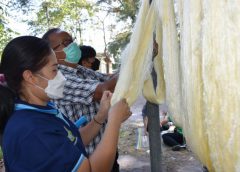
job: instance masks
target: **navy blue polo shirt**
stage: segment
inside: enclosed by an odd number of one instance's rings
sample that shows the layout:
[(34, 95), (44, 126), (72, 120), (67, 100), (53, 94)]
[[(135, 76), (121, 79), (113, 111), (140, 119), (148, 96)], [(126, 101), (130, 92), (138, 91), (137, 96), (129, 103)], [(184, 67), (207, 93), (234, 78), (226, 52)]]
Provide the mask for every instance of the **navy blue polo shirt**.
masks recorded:
[(15, 104), (20, 104), (27, 107), (20, 110), (15, 110), (15, 111), (9, 120), (4, 130), (3, 143), (3, 151), (6, 171), (13, 172), (65, 172), (76, 171), (87, 156), (79, 131), (73, 123), (65, 117), (59, 118), (56, 114), (48, 113), (57, 109), (49, 105), (45, 106), (39, 106), (26, 103), (18, 100)]

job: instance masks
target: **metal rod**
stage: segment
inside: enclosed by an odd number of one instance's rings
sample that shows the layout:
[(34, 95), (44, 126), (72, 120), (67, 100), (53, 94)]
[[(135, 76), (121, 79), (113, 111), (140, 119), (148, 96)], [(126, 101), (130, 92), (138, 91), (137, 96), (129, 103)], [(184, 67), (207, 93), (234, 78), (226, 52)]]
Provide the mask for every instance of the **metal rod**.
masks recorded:
[[(161, 148), (160, 129), (159, 108), (159, 105), (151, 103), (152, 102), (147, 102), (146, 106), (146, 110), (148, 118), (148, 128), (149, 138), (150, 154), (151, 168), (151, 172), (162, 172), (161, 163)], [(153, 69), (152, 74), (153, 82), (156, 89), (156, 73), (154, 69)]]

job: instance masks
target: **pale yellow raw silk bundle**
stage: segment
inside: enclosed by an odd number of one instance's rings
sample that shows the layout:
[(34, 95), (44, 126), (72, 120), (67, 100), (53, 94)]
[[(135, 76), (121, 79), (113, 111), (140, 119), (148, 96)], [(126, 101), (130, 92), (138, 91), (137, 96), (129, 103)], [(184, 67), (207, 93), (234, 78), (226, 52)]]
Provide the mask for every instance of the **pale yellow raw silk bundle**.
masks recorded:
[[(142, 92), (147, 100), (153, 103), (159, 104), (165, 101), (169, 107), (170, 114), (173, 118), (175, 123), (183, 127), (183, 131), (188, 145), (202, 163), (208, 168), (210, 172), (240, 172), (240, 90), (239, 86), (240, 80), (240, 3), (236, 1), (212, 0), (153, 0), (151, 5), (148, 4), (148, 0), (143, 0), (130, 43), (122, 54), (122, 63), (119, 80), (113, 96), (112, 104), (122, 98), (126, 98), (130, 106)], [(154, 31), (156, 31), (156, 39), (159, 45), (158, 55), (154, 60), (154, 64), (152, 64), (152, 36)], [(157, 73), (157, 87), (155, 92), (150, 74), (152, 65)], [(174, 12), (174, 6), (177, 8), (178, 16), (177, 16), (180, 27), (180, 40), (178, 40)]]
[[(143, 94), (145, 98), (149, 101), (153, 103), (160, 104), (164, 102), (165, 98), (165, 84), (163, 72), (162, 47), (161, 29), (161, 25), (158, 8), (160, 7), (158, 1), (153, 1), (149, 8), (149, 0), (143, 0), (137, 19), (130, 42), (122, 54), (121, 58), (122, 60), (119, 80), (115, 89), (112, 100), (112, 104), (116, 103), (116, 102), (122, 98), (126, 98), (129, 105), (133, 104), (139, 95)], [(152, 59), (153, 43), (153, 34), (156, 30), (156, 40), (159, 45), (158, 55), (154, 59), (154, 64)], [(157, 85), (156, 92), (153, 85), (153, 81), (151, 75), (152, 66), (154, 68), (157, 74)], [(141, 42), (137, 42), (138, 39)]]
[(121, 62), (120, 75), (112, 99), (112, 105), (122, 98), (126, 98), (129, 105), (132, 105), (140, 94), (142, 94), (143, 86), (145, 81), (149, 76), (152, 66), (152, 61), (153, 39), (153, 33), (155, 29), (155, 22), (157, 18), (157, 12), (154, 8), (154, 1), (149, 8), (149, 0), (143, 0), (142, 5), (140, 9), (130, 42), (127, 46), (123, 52), (121, 56)]
[(174, 4), (173, 0), (162, 0), (160, 1), (156, 1), (160, 3), (159, 4), (160, 15), (162, 22), (162, 32), (163, 30), (162, 36), (163, 34), (162, 42), (163, 60), (163, 64), (164, 68), (163, 69), (166, 86), (166, 102), (168, 106), (169, 110), (169, 114), (172, 118), (176, 126), (182, 126), (182, 121), (181, 98), (181, 94), (180, 89), (181, 91), (180, 72), (180, 58), (179, 41), (178, 43), (176, 24), (174, 10)]
[(155, 90), (154, 86), (153, 81), (151, 74), (149, 72), (149, 75), (144, 83), (143, 90), (143, 94), (146, 99), (150, 102), (152, 103), (159, 104), (163, 103), (165, 99), (165, 84), (163, 68), (162, 49), (162, 31), (161, 24), (160, 20), (157, 19), (158, 22), (156, 24), (156, 41), (158, 44), (158, 55), (154, 58), (153, 65), (155, 71), (157, 75), (157, 85)]
[(202, 4), (203, 8), (202, 35), (202, 61), (203, 95), (204, 111), (203, 109), (204, 121), (206, 124), (206, 132), (208, 136), (210, 152), (210, 156), (212, 160), (214, 169), (218, 172), (233, 171), (240, 171), (240, 115), (240, 91), (239, 87), (240, 79), (240, 69), (239, 71), (240, 59), (240, 5), (239, 1), (207, 0), (203, 0)]
[(205, 123), (204, 111), (203, 102), (203, 94), (202, 67), (202, 45), (201, 30), (202, 9), (201, 0), (196, 0), (186, 1), (182, 0), (177, 2), (179, 18), (180, 22), (181, 41), (181, 58), (180, 62), (181, 68), (181, 76), (182, 90), (178, 91), (182, 94), (181, 104), (182, 109), (183, 127), (184, 135), (186, 139), (187, 144), (190, 148), (197, 156), (205, 166), (207, 166), (210, 171), (212, 171), (212, 162), (210, 158), (210, 154), (209, 150), (207, 132), (206, 134), (207, 127)]
[(181, 43), (181, 71), (182, 93), (183, 123), (183, 127), (187, 142), (193, 152), (197, 155), (204, 165), (208, 167), (209, 171), (225, 172), (226, 171), (240, 171), (239, 156), (240, 146), (239, 142), (240, 132), (240, 127), (239, 123), (240, 119), (240, 93), (239, 89), (240, 75), (239, 67), (240, 63), (240, 34), (239, 30), (240, 26), (240, 5), (237, 1), (207, 0), (178, 0), (180, 21)]

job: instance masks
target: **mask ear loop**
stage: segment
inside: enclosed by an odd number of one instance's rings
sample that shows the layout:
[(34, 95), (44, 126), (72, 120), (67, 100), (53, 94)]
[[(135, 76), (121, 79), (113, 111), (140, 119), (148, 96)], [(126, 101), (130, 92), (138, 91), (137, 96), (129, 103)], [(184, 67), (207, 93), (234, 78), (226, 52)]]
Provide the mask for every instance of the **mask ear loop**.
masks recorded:
[[(38, 76), (43, 79), (47, 81), (48, 81), (50, 80), (44, 77), (39, 74), (35, 74)], [(45, 89), (41, 87), (36, 84), (33, 84), (34, 86), (42, 90), (46, 90)]]
[(58, 59), (58, 61), (65, 61), (65, 59)]
[(36, 74), (43, 79), (46, 79), (44, 80), (48, 81), (50, 80), (45, 77), (40, 75), (40, 74)]

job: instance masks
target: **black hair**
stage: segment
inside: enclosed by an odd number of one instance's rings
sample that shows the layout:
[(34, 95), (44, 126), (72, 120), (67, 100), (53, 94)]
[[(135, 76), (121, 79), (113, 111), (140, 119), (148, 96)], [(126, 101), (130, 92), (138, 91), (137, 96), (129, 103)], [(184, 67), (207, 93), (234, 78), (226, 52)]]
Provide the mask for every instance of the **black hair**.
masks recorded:
[(99, 70), (100, 64), (100, 60), (96, 58), (93, 64), (92, 65), (92, 70), (96, 71)]
[(42, 39), (44, 39), (49, 41), (49, 36), (54, 33), (60, 32), (62, 30), (59, 28), (51, 28), (53, 29), (49, 29), (42, 37)]
[(21, 94), (20, 92), (21, 88), (21, 84), (23, 80), (23, 73), (25, 70), (29, 70), (34, 73), (38, 71), (48, 63), (48, 59), (47, 56), (51, 54), (52, 51), (47, 41), (36, 37), (30, 36), (22, 36), (16, 38), (9, 42), (3, 51), (2, 55), (0, 68), (5, 77), (7, 83), (7, 87), (0, 86), (0, 99), (1, 97), (0, 104), (0, 134), (2, 135), (5, 126), (13, 111), (15, 98)]
[(15, 97), (13, 92), (9, 89), (1, 85), (0, 86), (0, 118), (0, 145), (2, 145), (2, 137), (5, 126), (7, 122), (14, 110), (14, 97)]
[(80, 59), (78, 63), (80, 65), (82, 65), (82, 61), (88, 59), (89, 58), (96, 57), (96, 52), (94, 48), (90, 46), (83, 45), (79, 47), (81, 48), (80, 49), (82, 54)]

